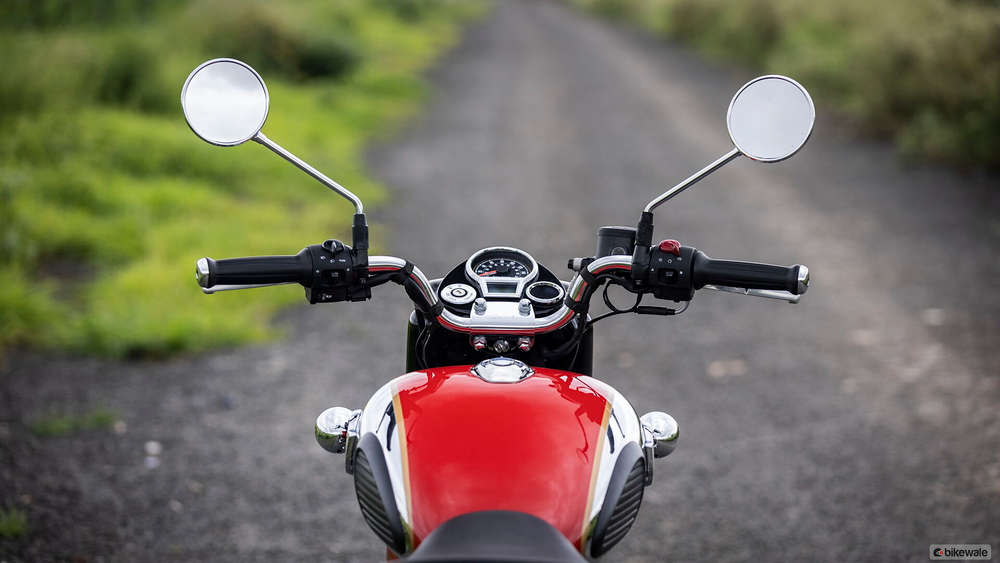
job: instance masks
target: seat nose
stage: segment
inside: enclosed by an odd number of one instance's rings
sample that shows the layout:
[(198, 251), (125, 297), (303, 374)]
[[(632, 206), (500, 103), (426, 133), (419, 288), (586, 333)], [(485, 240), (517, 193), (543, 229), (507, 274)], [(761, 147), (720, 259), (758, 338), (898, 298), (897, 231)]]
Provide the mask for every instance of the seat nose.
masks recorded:
[(511, 511), (484, 511), (457, 516), (443, 523), (424, 540), (407, 561), (415, 563), (586, 563), (586, 560), (566, 538), (548, 522), (529, 514)]

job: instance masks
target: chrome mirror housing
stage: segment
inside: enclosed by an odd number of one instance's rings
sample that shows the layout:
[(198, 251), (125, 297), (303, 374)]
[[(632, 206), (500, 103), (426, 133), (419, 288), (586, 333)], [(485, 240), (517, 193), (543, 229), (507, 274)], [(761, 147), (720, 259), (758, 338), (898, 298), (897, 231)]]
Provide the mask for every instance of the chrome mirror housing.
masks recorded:
[(643, 415), (640, 420), (646, 435), (646, 443), (644, 447), (651, 450), (654, 458), (661, 458), (667, 456), (675, 450), (679, 436), (679, 427), (674, 418), (664, 412), (653, 411)]
[(267, 118), (269, 102), (267, 89), (262, 78), (254, 69), (245, 63), (232, 59), (214, 59), (201, 64), (189, 75), (182, 89), (181, 101), (186, 121), (194, 133), (206, 142), (218, 146), (237, 146), (252, 139), (259, 133)]
[(758, 162), (776, 162), (787, 159), (799, 151), (810, 137), (815, 119), (815, 110), (810, 94), (797, 82), (781, 75), (769, 75), (756, 78), (742, 87), (732, 99), (727, 116), (727, 125), (732, 142), (743, 155)]
[[(659, 206), (741, 155), (758, 162), (772, 163), (787, 159), (799, 151), (811, 135), (815, 119), (815, 109), (811, 97), (804, 87), (790, 78), (778, 75), (767, 75), (753, 79), (737, 91), (730, 104), (727, 115), (727, 125), (734, 148), (717, 160), (649, 202), (643, 212), (649, 215)], [(642, 220), (651, 222), (651, 217)]]
[(315, 428), (315, 437), (320, 446), (325, 450), (331, 453), (341, 454), (347, 452), (352, 443), (357, 441), (357, 424), (361, 414), (361, 410), (352, 411), (343, 407), (332, 407), (320, 414), (316, 421)]
[[(187, 78), (181, 91), (181, 101), (186, 121), (194, 133), (204, 141), (217, 146), (236, 146), (251, 140), (266, 147), (349, 201), (354, 206), (356, 215), (361, 215), (355, 227), (363, 227), (367, 239), (367, 227), (363, 215), (363, 204), (357, 196), (265, 136), (261, 130), (267, 118), (269, 101), (267, 89), (262, 78), (250, 65), (235, 59), (220, 58), (210, 60), (196, 67)], [(367, 252), (367, 240), (363, 243)]]

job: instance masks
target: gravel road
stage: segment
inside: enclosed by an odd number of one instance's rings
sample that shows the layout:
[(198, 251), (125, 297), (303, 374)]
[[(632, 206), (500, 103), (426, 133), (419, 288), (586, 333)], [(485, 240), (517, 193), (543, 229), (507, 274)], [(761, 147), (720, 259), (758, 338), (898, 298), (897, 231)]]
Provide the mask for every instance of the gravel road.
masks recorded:
[[(769, 166), (738, 160), (658, 210), (655, 238), (675, 238), (714, 257), (809, 265), (815, 281), (799, 306), (706, 291), (677, 319), (619, 316), (597, 325), (596, 373), (630, 398), (639, 413), (655, 409), (672, 413), (683, 428), (681, 444), (670, 458), (659, 460), (637, 524), (608, 561), (924, 561), (931, 543), (988, 543), (1000, 550), (1000, 346), (1000, 180), (925, 166), (904, 166), (883, 143), (859, 140), (822, 111), (812, 141), (793, 160)], [(33, 532), (19, 540), (0, 540), (0, 561), (375, 561), (383, 551), (361, 518), (342, 459), (323, 452), (312, 439), (313, 420), (327, 406), (361, 407), (375, 388), (402, 371), (406, 297), (388, 286), (367, 303), (296, 308), (279, 319), (289, 333), (285, 342), (163, 362), (113, 362), (22, 353), (11, 356), (0, 390), (0, 506), (22, 506)], [(600, 22), (551, 1), (503, 0), (428, 76), (434, 87), (426, 112), (393, 141), (370, 150), (370, 169), (393, 190), (392, 203), (369, 213), (381, 251), (411, 259), (431, 276), (440, 275), (479, 248), (499, 244), (521, 247), (559, 273), (568, 257), (592, 254), (598, 226), (634, 223), (646, 201), (729, 150), (724, 118), (730, 96), (752, 75), (708, 65), (684, 49)], [(52, 439), (35, 439), (25, 425), (48, 412), (101, 407), (121, 413), (125, 426)], [(205, 299), (240, 299), (232, 293)]]

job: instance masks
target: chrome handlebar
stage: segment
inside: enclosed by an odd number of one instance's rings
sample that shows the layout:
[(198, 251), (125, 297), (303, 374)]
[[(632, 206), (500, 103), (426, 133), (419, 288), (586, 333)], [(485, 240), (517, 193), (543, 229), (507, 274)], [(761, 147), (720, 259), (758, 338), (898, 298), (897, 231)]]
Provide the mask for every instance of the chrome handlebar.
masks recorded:
[[(510, 315), (504, 306), (508, 303), (496, 303), (492, 315), (488, 305), (486, 313), (468, 317), (457, 315), (446, 309), (441, 310), (438, 320), (443, 326), (457, 332), (478, 333), (525, 333), (540, 334), (558, 330), (570, 322), (575, 315), (574, 311), (564, 304), (555, 312), (543, 317), (535, 317), (533, 309), (528, 315)], [(798, 303), (802, 297), (786, 291), (751, 289), (706, 284), (703, 289), (733, 293), (785, 301), (789, 303)], [(632, 257), (627, 255), (601, 257), (586, 266), (591, 276), (611, 271), (630, 273), (632, 268)], [(404, 259), (390, 256), (370, 256), (369, 261), (369, 272), (374, 273), (403, 270), (407, 263)], [(418, 267), (414, 266), (409, 276), (427, 302), (434, 306), (438, 306), (439, 300), (428, 279)], [(567, 295), (575, 301), (579, 300), (589, 286), (578, 271), (568, 284)], [(270, 284), (248, 285), (217, 285), (211, 288), (202, 288), (203, 293), (210, 294), (218, 292), (290, 284), (294, 281)], [(809, 283), (808, 270), (803, 267), (799, 282), (800, 289), (803, 294)]]

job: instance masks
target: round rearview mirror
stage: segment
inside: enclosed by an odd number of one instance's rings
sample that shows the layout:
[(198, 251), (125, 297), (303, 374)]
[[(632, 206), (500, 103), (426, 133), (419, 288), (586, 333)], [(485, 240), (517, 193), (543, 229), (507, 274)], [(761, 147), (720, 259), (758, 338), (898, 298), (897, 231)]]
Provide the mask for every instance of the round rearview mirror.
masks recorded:
[(737, 93), (730, 104), (727, 121), (731, 139), (740, 152), (751, 159), (762, 162), (777, 162), (791, 157), (806, 143), (812, 131), (815, 118), (815, 109), (810, 95), (799, 83), (787, 77), (776, 75), (758, 77), (744, 85)]
[(182, 89), (181, 102), (187, 123), (197, 136), (211, 144), (221, 146), (234, 146), (244, 143), (258, 134), (266, 119), (268, 111), (268, 95), (266, 87), (260, 75), (246, 63), (232, 59), (214, 59), (200, 65), (189, 75)]

